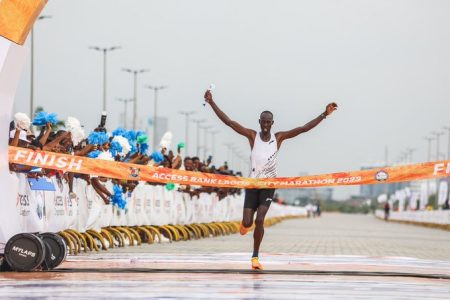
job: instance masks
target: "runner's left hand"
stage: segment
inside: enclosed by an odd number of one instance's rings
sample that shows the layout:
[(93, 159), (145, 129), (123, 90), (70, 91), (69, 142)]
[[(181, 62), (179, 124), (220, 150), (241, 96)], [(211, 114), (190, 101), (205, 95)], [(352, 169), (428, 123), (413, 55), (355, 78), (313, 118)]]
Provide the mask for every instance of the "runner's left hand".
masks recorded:
[(329, 115), (336, 110), (338, 106), (337, 105), (335, 102), (331, 102), (333, 103), (329, 103), (326, 107), (326, 111), (325, 112), (327, 116)]

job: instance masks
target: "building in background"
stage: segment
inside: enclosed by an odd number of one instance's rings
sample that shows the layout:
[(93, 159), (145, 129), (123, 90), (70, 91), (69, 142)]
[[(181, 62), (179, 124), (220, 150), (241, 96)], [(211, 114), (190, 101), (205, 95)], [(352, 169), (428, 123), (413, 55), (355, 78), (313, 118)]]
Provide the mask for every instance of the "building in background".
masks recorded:
[(323, 201), (327, 201), (332, 200), (333, 196), (333, 188), (329, 188), (325, 187), (326, 188), (312, 188), (290, 189), (278, 189), (276, 192), (277, 198), (282, 200), (285, 204), (298, 205), (303, 206), (309, 203), (314, 202), (318, 200)]
[[(163, 136), (168, 130), (169, 126), (168, 125), (168, 118), (166, 117), (157, 117), (157, 125), (156, 138), (155, 140), (158, 146)], [(149, 140), (152, 141), (153, 137), (152, 138), (153, 132), (153, 127), (154, 125), (153, 118), (148, 118), (148, 122), (147, 135), (149, 136)]]
[[(294, 205), (299, 205), (303, 206), (307, 204), (318, 200), (325, 201), (332, 200), (333, 196), (333, 188), (323, 187), (325, 188), (310, 188), (288, 189), (280, 189), (276, 190), (276, 194), (278, 198), (282, 200), (284, 203)], [(306, 176), (309, 174), (306, 172), (300, 172), (297, 176)]]

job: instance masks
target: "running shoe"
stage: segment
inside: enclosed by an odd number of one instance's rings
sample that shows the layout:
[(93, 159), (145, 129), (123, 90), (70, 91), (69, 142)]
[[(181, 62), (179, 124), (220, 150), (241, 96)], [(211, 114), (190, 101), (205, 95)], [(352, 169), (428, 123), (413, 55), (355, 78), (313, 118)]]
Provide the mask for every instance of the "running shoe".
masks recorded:
[(263, 270), (263, 268), (259, 261), (259, 258), (257, 257), (252, 257), (251, 261), (252, 265), (252, 270)]
[(249, 228), (243, 226), (242, 221), (240, 224), (240, 229), (239, 231), (241, 235), (246, 235), (250, 229), (250, 227), (247, 227)]

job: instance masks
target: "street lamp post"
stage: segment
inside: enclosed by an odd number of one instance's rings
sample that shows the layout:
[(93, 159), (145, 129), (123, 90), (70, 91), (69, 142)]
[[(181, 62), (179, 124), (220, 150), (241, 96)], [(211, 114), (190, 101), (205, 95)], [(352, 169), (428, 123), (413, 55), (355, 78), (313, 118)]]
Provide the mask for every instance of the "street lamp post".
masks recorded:
[(196, 137), (196, 156), (199, 157), (200, 153), (200, 144), (199, 140), (200, 132), (200, 124), (205, 122), (207, 120), (203, 119), (195, 119), (191, 121), (197, 124)]
[(233, 166), (235, 173), (239, 169), (241, 168), (240, 159), (240, 152), (238, 147), (234, 145), (233, 144), (232, 150)]
[(408, 156), (408, 162), (411, 163), (413, 162), (413, 152), (414, 152), (417, 150), (413, 148), (408, 148), (407, 147), (406, 152)]
[[(448, 148), (447, 159), (450, 160), (450, 126), (445, 126), (442, 128), (448, 131)], [(450, 187), (450, 177), (447, 177), (447, 186)], [(449, 199), (450, 195), (450, 193), (447, 197), (447, 201), (450, 201)]]
[(215, 136), (221, 131), (217, 130), (215, 130), (210, 132), (211, 136), (211, 154), (214, 160), (215, 154)]
[(145, 87), (154, 91), (154, 105), (153, 124), (153, 146), (156, 150), (156, 141), (157, 123), (157, 109), (158, 91), (168, 88), (166, 87), (168, 86), (155, 86), (147, 85)]
[(121, 48), (120, 46), (114, 46), (106, 48), (94, 46), (90, 46), (89, 49), (97, 51), (103, 52), (103, 102), (102, 109), (105, 113), (106, 112), (107, 94), (107, 52), (117, 50)]
[[(436, 160), (437, 162), (440, 158), (439, 145), (440, 136), (445, 134), (443, 133), (445, 132), (432, 132), (432, 133), (436, 138)], [(439, 178), (436, 178), (436, 190), (435, 205), (435, 209), (438, 205), (438, 199), (439, 185), (440, 181)]]
[[(427, 162), (430, 162), (431, 158), (431, 142), (435, 139), (432, 137), (426, 137), (424, 138), (428, 143), (427, 160)], [(430, 187), (430, 183), (428, 179), (427, 182), (427, 205), (428, 203), (430, 193), (429, 191)]]
[(149, 72), (149, 70), (148, 69), (144, 69), (134, 70), (127, 68), (123, 68), (122, 71), (127, 72), (133, 74), (134, 78), (134, 93), (133, 100), (134, 98), (133, 109), (133, 130), (136, 130), (137, 110), (137, 75), (145, 72)]
[(132, 98), (117, 98), (116, 100), (124, 103), (124, 125), (123, 125), (126, 130), (127, 128), (127, 110), (128, 102), (131, 102), (135, 100)]
[(428, 143), (427, 159), (427, 162), (430, 162), (431, 158), (431, 142), (435, 139), (432, 137), (424, 137), (424, 138)]
[(179, 111), (179, 113), (185, 116), (185, 152), (187, 156), (189, 154), (188, 149), (189, 143), (188, 139), (189, 129), (189, 116), (196, 113), (195, 111)]
[(203, 154), (203, 158), (206, 162), (208, 146), (206, 145), (208, 144), (207, 140), (207, 136), (208, 130), (212, 128), (212, 126), (204, 126), (200, 128), (204, 130), (204, 139)]
[[(30, 44), (31, 55), (30, 64), (30, 118), (33, 119), (34, 105), (34, 27), (33, 25), (31, 29)], [(52, 16), (48, 15), (42, 15), (37, 18), (37, 20), (40, 20), (52, 18)]]
[(233, 153), (233, 157), (235, 157), (234, 171), (236, 172), (241, 170), (241, 154), (238, 148), (236, 148), (236, 147), (232, 149)]
[(431, 134), (435, 136), (436, 138), (436, 161), (438, 161), (440, 157), (439, 146), (440, 146), (439, 144), (440, 136), (444, 134), (444, 132), (432, 132)]
[(227, 162), (230, 169), (232, 165), (233, 156), (232, 151), (233, 146), (234, 148), (234, 144), (232, 143), (224, 143), (224, 144), (227, 148)]
[(450, 126), (446, 126), (442, 128), (448, 131), (448, 148), (447, 159), (450, 159)]

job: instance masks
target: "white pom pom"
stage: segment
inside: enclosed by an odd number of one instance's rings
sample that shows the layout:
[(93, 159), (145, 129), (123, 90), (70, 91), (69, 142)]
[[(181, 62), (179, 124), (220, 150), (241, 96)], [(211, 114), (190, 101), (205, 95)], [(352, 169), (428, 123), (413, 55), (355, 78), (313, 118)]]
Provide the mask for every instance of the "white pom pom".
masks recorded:
[(79, 120), (73, 117), (68, 117), (66, 122), (65, 125), (66, 129), (71, 132), (72, 132), (72, 130), (76, 128), (76, 129), (81, 128), (81, 125)]
[(123, 150), (119, 153), (117, 153), (121, 156), (125, 156), (130, 152), (131, 148), (131, 146), (126, 138), (121, 136), (115, 136), (112, 141), (116, 141), (117, 142), (121, 145), (122, 149)]
[(31, 121), (29, 117), (26, 114), (19, 112), (14, 115), (16, 126), (23, 130), (28, 131), (31, 125)]
[(74, 128), (70, 131), (71, 133), (71, 138), (74, 146), (77, 146), (84, 138), (85, 140), (85, 133), (83, 128), (79, 127), (80, 128)]
[(85, 133), (83, 128), (81, 126), (80, 121), (76, 118), (72, 117), (68, 117), (66, 123), (65, 121), (65, 126), (66, 128), (71, 134), (72, 141), (75, 146), (79, 144), (85, 137)]
[(171, 145), (172, 139), (173, 134), (169, 131), (164, 134), (160, 142), (160, 147), (163, 148), (169, 149)]
[(98, 157), (96, 158), (99, 159), (113, 161), (114, 161), (114, 157), (113, 159), (111, 152), (108, 151), (100, 153)]

